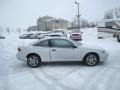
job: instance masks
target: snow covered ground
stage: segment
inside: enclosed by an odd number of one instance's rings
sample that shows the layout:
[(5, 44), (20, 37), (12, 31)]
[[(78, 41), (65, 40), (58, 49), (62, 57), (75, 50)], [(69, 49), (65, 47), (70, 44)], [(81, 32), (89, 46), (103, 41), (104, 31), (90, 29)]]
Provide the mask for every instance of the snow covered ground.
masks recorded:
[(119, 85), (120, 79), (120, 43), (117, 42), (115, 38), (102, 39), (98, 40), (97, 37), (97, 33), (96, 28), (92, 28), (94, 29), (86, 29), (82, 30), (83, 32), (83, 43), (91, 44), (105, 48), (109, 53), (109, 56), (107, 61), (98, 65), (94, 67), (91, 67), (85, 66), (80, 63), (69, 63), (65, 64), (61, 63), (62, 64), (56, 63), (50, 64), (48, 63), (44, 64), (37, 68), (32, 68), (28, 67), (25, 63), (18, 60), (17, 61), (16, 55), (17, 51), (17, 47), (22, 44), (25, 44), (35, 40), (22, 40), (18, 39), (18, 34), (14, 33), (7, 35), (6, 34), (6, 39), (2, 40), (0, 40), (0, 90), (120, 90), (120, 83)]

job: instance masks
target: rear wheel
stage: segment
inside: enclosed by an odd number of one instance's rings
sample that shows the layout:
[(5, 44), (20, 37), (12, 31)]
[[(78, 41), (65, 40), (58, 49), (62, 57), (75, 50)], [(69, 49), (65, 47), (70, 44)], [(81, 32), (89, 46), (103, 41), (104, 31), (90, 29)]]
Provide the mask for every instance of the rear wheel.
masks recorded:
[(98, 64), (99, 60), (99, 56), (97, 54), (93, 53), (90, 53), (86, 55), (84, 59), (84, 63), (89, 66), (96, 66), (94, 65)]
[(32, 67), (35, 68), (33, 67), (38, 67), (39, 66), (41, 61), (39, 56), (37, 55), (36, 55), (32, 54), (34, 55), (29, 55), (27, 58), (27, 62), (28, 66)]

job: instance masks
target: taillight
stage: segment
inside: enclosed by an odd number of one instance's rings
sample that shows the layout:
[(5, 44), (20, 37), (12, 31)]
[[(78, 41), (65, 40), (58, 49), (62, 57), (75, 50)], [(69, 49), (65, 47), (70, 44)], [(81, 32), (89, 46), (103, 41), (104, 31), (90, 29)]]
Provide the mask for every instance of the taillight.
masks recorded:
[(18, 49), (19, 53), (21, 50), (19, 47)]

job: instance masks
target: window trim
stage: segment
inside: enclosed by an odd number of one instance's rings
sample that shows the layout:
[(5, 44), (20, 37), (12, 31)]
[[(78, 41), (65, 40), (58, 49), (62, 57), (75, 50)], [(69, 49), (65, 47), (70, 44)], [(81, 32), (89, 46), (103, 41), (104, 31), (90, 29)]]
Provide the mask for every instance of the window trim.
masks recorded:
[[(44, 48), (49, 47), (50, 47), (50, 39), (46, 39), (48, 40), (43, 40), (33, 44), (32, 46), (39, 47), (46, 47)], [(34, 45), (36, 44), (44, 42), (44, 41), (48, 41), (48, 46), (46, 46)]]
[[(59, 48), (74, 48), (75, 47), (74, 43), (70, 42), (69, 40), (63, 39), (50, 39), (50, 47)], [(52, 40), (64, 40), (70, 43), (71, 45), (71, 47), (54, 47), (52, 44)]]

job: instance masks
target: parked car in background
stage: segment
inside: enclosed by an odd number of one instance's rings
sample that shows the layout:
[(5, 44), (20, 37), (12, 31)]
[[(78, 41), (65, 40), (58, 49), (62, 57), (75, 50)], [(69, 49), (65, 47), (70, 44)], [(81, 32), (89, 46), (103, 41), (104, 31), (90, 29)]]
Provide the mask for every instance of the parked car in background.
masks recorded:
[(18, 37), (21, 39), (30, 39), (30, 36), (34, 34), (24, 34)]
[(54, 32), (52, 33), (61, 33), (62, 37), (67, 37), (67, 34), (65, 30), (61, 29), (56, 29), (52, 31)]
[(71, 33), (70, 35), (70, 39), (78, 41), (81, 41), (82, 39), (82, 34), (80, 33)]
[(111, 19), (101, 20), (97, 22), (97, 31), (98, 39), (103, 39), (112, 37), (116, 37), (117, 41), (120, 42), (120, 18), (115, 18), (117, 19)]
[(82, 33), (80, 34), (84, 33), (79, 30), (81, 29), (72, 29), (70, 33), (70, 34), (73, 33)]
[(44, 34), (39, 34), (38, 36), (37, 34), (37, 39), (41, 39), (44, 38)]
[(30, 35), (29, 39), (37, 39), (37, 34), (33, 34), (31, 35)]
[(5, 39), (5, 36), (0, 35), (0, 39)]
[(62, 37), (64, 36), (60, 33), (51, 33), (50, 37)]
[(64, 36), (60, 33), (50, 33), (46, 34), (43, 36), (44, 38), (55, 37), (60, 37)]
[(30, 34), (30, 39), (38, 39), (38, 36), (42, 34), (40, 33), (35, 33), (31, 35)]
[(82, 31), (81, 33), (80, 29), (73, 29), (72, 31), (71, 29), (70, 35), (70, 39), (78, 41), (81, 41), (82, 39)]
[(37, 39), (41, 39), (46, 37), (44, 36), (46, 36), (50, 33), (48, 32), (49, 33), (45, 32), (44, 33), (40, 33), (37, 35)]
[(41, 39), (26, 46), (22, 46), (18, 48), (17, 58), (20, 60), (21, 60), (27, 63), (29, 65), (27, 66), (33, 67), (37, 67), (39, 66), (41, 62), (45, 62), (68, 61), (81, 61), (85, 63), (85, 64), (89, 66), (93, 66), (97, 64), (102, 61), (105, 61), (107, 59), (108, 55), (108, 54), (105, 49), (99, 48), (101, 47), (91, 46), (87, 45), (80, 42), (74, 41), (70, 39), (64, 38), (54, 37), (50, 37), (52, 38), (47, 38)]

